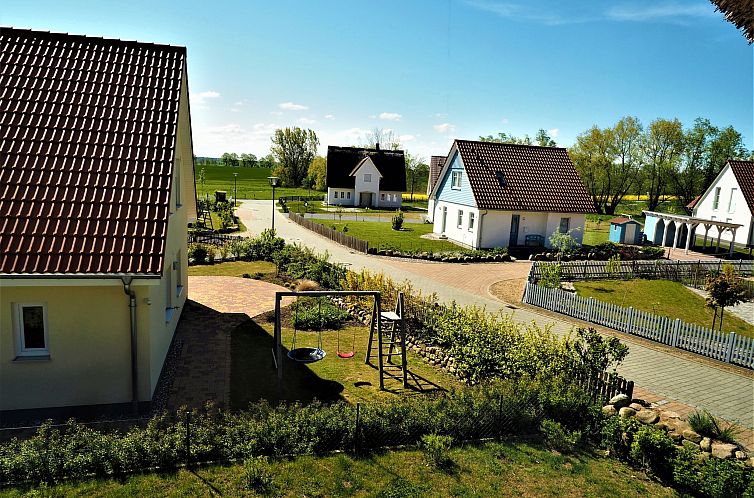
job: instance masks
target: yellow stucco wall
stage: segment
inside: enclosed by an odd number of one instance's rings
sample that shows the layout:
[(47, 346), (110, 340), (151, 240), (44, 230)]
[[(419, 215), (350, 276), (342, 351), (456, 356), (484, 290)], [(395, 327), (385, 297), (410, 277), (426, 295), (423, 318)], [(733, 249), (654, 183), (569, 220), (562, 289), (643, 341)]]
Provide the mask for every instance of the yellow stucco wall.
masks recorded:
[[(50, 280), (42, 279), (20, 283), (9, 280), (0, 280), (0, 410), (8, 410), (116, 403), (131, 402), (131, 370), (129, 301), (118, 278), (99, 282), (79, 280), (72, 285), (61, 279)], [(158, 283), (135, 279), (133, 285), (137, 299), (137, 332), (139, 401), (149, 401), (153, 395), (188, 292), (186, 227), (188, 219), (196, 219), (193, 160), (186, 73), (184, 69), (176, 147), (176, 165), (181, 167), (180, 183), (174, 181), (171, 196), (171, 213), (167, 233), (163, 275)], [(47, 308), (49, 360), (20, 360), (16, 359), (17, 341), (13, 320), (13, 303), (43, 303)], [(182, 205), (176, 206), (175, 189), (182, 188)], [(168, 321), (167, 307), (177, 307)], [(184, 286), (180, 295), (175, 295), (178, 284)], [(179, 267), (174, 268), (173, 261), (179, 261)], [(168, 289), (174, 294), (168, 299)]]

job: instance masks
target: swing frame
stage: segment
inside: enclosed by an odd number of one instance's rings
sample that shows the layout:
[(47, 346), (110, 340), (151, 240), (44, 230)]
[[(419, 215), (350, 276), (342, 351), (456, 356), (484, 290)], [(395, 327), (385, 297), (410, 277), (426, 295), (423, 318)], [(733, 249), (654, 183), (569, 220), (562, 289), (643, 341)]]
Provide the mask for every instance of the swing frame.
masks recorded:
[[(379, 318), (382, 310), (381, 301), (381, 293), (378, 291), (280, 291), (275, 293), (275, 313), (274, 336), (274, 346), (272, 350), (273, 361), (277, 372), (278, 388), (282, 388), (283, 367), (284, 357), (282, 347), (281, 304), (283, 298), (288, 297), (318, 297), (341, 296), (370, 296), (374, 298), (374, 307)], [(375, 325), (377, 329), (378, 339), (380, 343), (380, 352), (382, 348), (381, 320), (377, 319)], [(382, 372), (383, 362), (382, 355), (379, 355), (379, 368)]]

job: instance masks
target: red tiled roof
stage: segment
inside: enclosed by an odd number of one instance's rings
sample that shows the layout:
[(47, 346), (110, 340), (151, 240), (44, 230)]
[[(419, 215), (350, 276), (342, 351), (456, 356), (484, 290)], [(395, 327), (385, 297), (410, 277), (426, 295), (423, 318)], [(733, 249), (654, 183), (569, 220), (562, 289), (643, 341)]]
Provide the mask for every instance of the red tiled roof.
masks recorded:
[(186, 48), (73, 35), (4, 28), (0, 30), (0, 219), (0, 274), (134, 274), (157, 275), (162, 271), (168, 219), (173, 160), (175, 152), (180, 93), (186, 55)]
[(430, 165), (429, 178), (429, 182), (428, 191), (431, 191), (434, 187), (438, 179), (443, 167), (446, 160), (446, 156), (431, 156)]
[(478, 207), (483, 209), (575, 213), (595, 213), (595, 207), (565, 148), (558, 148), (488, 142), (455, 140), (467, 173)]
[(609, 219), (609, 223), (614, 224), (624, 224), (630, 222), (640, 224), (639, 222), (633, 219), (625, 217), (617, 217), (610, 220)]
[(744, 197), (751, 212), (754, 214), (754, 161), (750, 161), (729, 159), (728, 161), (740, 188), (740, 190)]
[(690, 210), (694, 208), (700, 199), (701, 197), (701, 195), (697, 195), (692, 201), (686, 205), (686, 208)]

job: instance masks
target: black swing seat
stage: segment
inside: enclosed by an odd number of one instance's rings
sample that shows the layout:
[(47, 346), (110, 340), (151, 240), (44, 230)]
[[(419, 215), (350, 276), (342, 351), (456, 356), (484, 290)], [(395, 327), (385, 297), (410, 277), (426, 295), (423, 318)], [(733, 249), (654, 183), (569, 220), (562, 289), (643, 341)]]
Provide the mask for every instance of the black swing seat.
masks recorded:
[(291, 360), (302, 363), (313, 363), (322, 360), (326, 356), (326, 352), (323, 349), (311, 347), (304, 347), (290, 350), (287, 355)]

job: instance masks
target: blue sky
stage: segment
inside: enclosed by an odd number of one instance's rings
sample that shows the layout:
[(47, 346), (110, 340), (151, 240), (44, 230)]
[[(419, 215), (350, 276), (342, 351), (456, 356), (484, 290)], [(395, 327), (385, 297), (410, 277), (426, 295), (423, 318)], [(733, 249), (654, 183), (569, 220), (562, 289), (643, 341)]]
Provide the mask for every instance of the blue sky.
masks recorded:
[(1, 25), (187, 45), (195, 154), (215, 156), (227, 151), (267, 154), (273, 129), (293, 125), (314, 128), (321, 140), (320, 154), (330, 145), (355, 145), (374, 127), (393, 130), (409, 152), (425, 157), (446, 153), (453, 138), (471, 139), (501, 131), (515, 135), (534, 134), (539, 127), (550, 130), (560, 145), (571, 146), (576, 136), (594, 124), (607, 127), (625, 115), (636, 115), (645, 124), (658, 117), (677, 117), (687, 126), (699, 115), (720, 126), (732, 125), (745, 135), (747, 148), (754, 148), (753, 51), (741, 34), (706, 0), (602, 1), (434, 0), (310, 0), (170, 2), (135, 0), (117, 2), (4, 0), (0, 15)]

